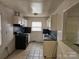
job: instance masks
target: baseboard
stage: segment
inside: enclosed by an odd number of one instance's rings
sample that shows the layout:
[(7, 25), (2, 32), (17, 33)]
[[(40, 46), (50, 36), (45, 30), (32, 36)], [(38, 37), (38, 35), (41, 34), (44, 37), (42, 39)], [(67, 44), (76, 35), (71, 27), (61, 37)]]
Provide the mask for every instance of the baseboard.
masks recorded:
[(16, 50), (16, 49), (9, 54), (8, 53), (8, 57), (7, 55), (6, 58), (4, 59), (6, 59), (13, 54)]

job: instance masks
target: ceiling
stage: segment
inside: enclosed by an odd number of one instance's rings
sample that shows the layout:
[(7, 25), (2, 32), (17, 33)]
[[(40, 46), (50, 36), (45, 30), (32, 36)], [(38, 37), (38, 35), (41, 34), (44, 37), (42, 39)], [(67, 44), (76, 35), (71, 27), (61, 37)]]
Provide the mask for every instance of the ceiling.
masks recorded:
[(79, 16), (79, 3), (73, 6), (67, 11), (66, 12), (68, 16)]
[(42, 11), (43, 12), (36, 16), (47, 16), (56, 10), (56, 8), (64, 1), (62, 0), (0, 0), (1, 3), (7, 6), (12, 9), (13, 9), (22, 13), (26, 16), (35, 16), (32, 12), (31, 3), (35, 2), (39, 2), (42, 3), (43, 6), (41, 7), (43, 7)]

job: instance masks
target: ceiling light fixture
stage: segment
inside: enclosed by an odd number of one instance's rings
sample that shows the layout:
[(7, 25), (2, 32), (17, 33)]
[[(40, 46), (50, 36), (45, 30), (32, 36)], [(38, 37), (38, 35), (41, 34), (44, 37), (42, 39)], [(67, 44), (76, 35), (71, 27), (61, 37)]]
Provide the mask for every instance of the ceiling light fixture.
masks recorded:
[(32, 8), (32, 13), (36, 14), (41, 13), (42, 13), (42, 2), (33, 2), (31, 6)]

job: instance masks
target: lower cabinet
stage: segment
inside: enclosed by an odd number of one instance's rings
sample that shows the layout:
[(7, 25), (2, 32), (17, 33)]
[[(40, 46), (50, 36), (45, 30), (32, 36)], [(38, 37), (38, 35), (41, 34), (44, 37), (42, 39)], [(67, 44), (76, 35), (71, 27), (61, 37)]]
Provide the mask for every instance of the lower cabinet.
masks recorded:
[(44, 57), (49, 58), (53, 57), (54, 59), (56, 57), (57, 49), (57, 41), (44, 41), (43, 46), (43, 51)]

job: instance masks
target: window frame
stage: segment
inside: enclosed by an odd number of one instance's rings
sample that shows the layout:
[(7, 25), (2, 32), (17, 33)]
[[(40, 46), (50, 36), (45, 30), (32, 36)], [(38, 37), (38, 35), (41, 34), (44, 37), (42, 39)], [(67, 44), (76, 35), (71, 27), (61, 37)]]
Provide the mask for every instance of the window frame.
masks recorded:
[[(40, 21), (33, 21), (32, 24), (32, 31), (42, 31), (42, 22)], [(33, 23), (35, 23), (33, 22), (40, 23), (40, 26), (33, 26)], [(40, 30), (35, 30), (35, 28), (38, 29)]]

